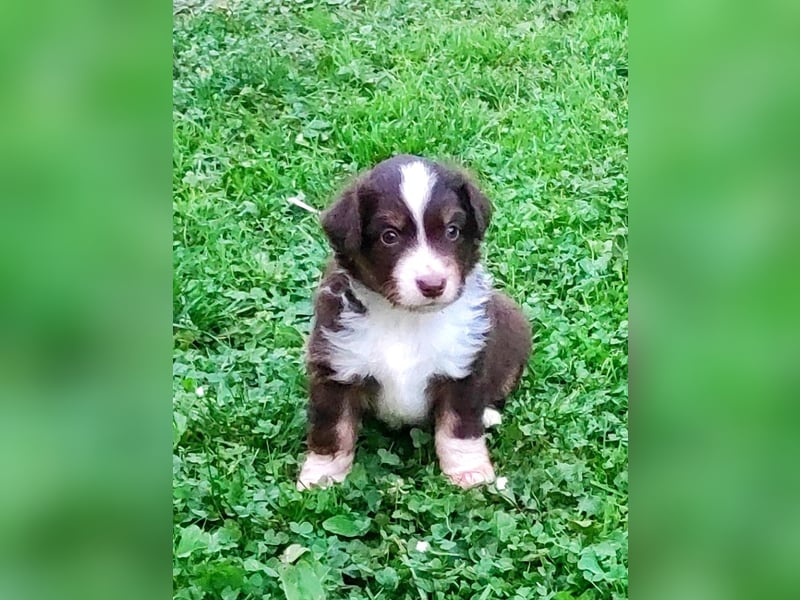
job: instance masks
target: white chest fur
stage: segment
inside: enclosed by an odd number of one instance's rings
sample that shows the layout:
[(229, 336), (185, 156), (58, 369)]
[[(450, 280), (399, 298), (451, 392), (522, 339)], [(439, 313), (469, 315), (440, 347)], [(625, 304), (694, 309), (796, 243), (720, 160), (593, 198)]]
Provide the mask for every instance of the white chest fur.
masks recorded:
[(438, 312), (413, 312), (393, 307), (381, 296), (359, 285), (354, 285), (354, 292), (367, 309), (365, 314), (345, 310), (341, 316), (342, 330), (327, 331), (326, 336), (330, 345), (329, 358), (335, 379), (345, 382), (360, 378), (372, 377), (381, 385), (376, 407), (377, 416), (391, 425), (412, 424), (424, 421), (429, 411), (429, 400), (425, 392), (431, 378), (438, 375), (459, 378), (466, 377), (477, 355), (483, 347), (490, 325), (485, 308), (491, 293), (491, 285), (488, 275), (478, 266), (467, 278), (462, 295), (453, 303)]

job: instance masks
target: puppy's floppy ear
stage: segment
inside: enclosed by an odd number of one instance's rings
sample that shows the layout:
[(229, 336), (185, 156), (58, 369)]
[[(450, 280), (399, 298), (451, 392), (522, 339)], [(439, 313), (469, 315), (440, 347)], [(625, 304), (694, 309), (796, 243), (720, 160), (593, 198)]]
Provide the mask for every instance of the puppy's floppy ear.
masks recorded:
[(457, 191), (462, 200), (471, 210), (477, 225), (478, 238), (483, 240), (484, 234), (490, 223), (491, 219), (492, 209), (491, 204), (487, 197), (467, 177), (463, 177), (461, 184)]
[(321, 215), (321, 221), (323, 229), (334, 251), (339, 255), (350, 256), (356, 253), (360, 249), (362, 237), (358, 187), (357, 183), (346, 189), (335, 203)]

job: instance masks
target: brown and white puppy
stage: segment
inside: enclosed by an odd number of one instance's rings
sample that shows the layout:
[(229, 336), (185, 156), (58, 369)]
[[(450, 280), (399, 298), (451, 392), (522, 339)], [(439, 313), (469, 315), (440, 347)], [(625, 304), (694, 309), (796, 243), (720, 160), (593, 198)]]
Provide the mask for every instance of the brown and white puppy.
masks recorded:
[(531, 350), (531, 333), (529, 324), (512, 300), (492, 289), (490, 278), (479, 263), (479, 247), (490, 221), (491, 208), (488, 200), (463, 174), (417, 156), (401, 155), (382, 162), (353, 183), (322, 217), (322, 225), (335, 254), (318, 289), (315, 304), (315, 321), (308, 346), (307, 363), (310, 388), (308, 453), (298, 479), (298, 489), (344, 480), (352, 465), (356, 439), (362, 413), (367, 409), (392, 426), (411, 425), (434, 419), (436, 450), (442, 470), (453, 483), (465, 488), (494, 480), (494, 472), (485, 444), (484, 427), (497, 424), (506, 396), (516, 387)]

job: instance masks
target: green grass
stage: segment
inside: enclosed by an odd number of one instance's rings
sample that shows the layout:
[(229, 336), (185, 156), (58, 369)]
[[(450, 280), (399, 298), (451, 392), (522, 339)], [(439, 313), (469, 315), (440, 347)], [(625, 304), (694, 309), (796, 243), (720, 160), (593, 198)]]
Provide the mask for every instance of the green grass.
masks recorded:
[[(583, 2), (500, 0), (313, 0), (242, 2), (178, 13), (174, 28), (174, 579), (177, 598), (331, 598), (621, 598), (627, 596), (627, 13), (622, 1)], [(429, 431), (387, 438), (371, 425), (360, 436), (355, 468), (343, 486), (301, 494), (293, 486), (304, 448), (305, 408), (303, 345), (311, 317), (311, 295), (328, 253), (316, 217), (285, 202), (302, 191), (308, 203), (322, 209), (351, 175), (398, 151), (456, 160), (472, 170), (496, 206), (484, 260), (498, 283), (521, 304), (535, 328), (535, 348), (528, 373), (509, 403), (503, 425), (489, 435), (490, 451), (507, 488), (490, 487), (464, 492), (449, 485), (438, 471)], [(419, 540), (431, 545), (425, 554), (415, 549)]]

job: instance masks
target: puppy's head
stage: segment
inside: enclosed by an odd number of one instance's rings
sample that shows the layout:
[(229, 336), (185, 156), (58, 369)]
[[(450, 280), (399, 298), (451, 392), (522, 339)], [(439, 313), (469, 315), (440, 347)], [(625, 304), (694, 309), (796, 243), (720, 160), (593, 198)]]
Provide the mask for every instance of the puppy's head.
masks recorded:
[(460, 294), (466, 277), (478, 261), (480, 243), (489, 224), (491, 213), (490, 202), (465, 175), (459, 172), (418, 157), (402, 155), (381, 162), (347, 189), (322, 218), (322, 225), (339, 261), (358, 280), (396, 305), (412, 310), (436, 310), (454, 301)]

